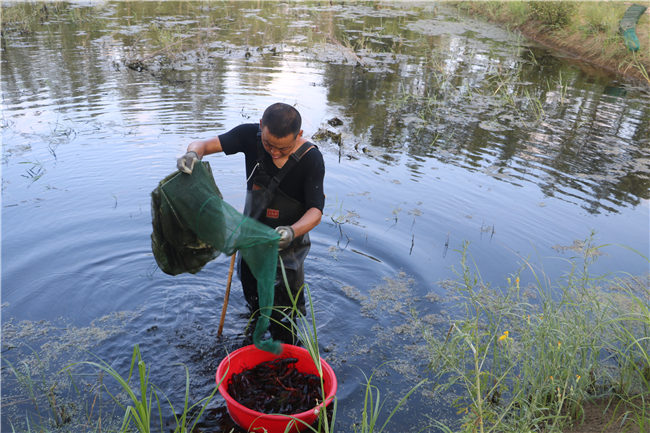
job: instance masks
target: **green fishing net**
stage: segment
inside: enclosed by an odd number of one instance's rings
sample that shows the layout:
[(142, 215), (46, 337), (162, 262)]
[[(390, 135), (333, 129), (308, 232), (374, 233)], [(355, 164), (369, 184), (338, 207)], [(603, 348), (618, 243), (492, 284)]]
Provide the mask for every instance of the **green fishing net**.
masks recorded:
[(640, 49), (640, 42), (636, 33), (635, 28), (628, 28), (622, 32), (623, 39), (626, 46), (628, 50), (636, 52)]
[(628, 50), (635, 52), (639, 50), (641, 45), (636, 32), (636, 27), (640, 18), (646, 11), (647, 7), (639, 4), (634, 4), (629, 6), (619, 23), (619, 29), (623, 37), (625, 45)]
[(185, 272), (196, 273), (208, 262), (222, 253), (230, 256), (238, 250), (257, 280), (260, 313), (253, 334), (253, 342), (259, 348), (266, 351), (277, 353), (282, 349), (280, 343), (271, 339), (261, 340), (268, 328), (274, 300), (274, 286), (278, 254), (278, 243), (280, 236), (271, 228), (253, 219), (243, 215), (223, 200), (214, 180), (209, 164), (201, 161), (196, 163), (191, 176), (177, 171), (163, 179), (152, 193), (152, 249), (157, 263), (164, 272), (173, 275)]

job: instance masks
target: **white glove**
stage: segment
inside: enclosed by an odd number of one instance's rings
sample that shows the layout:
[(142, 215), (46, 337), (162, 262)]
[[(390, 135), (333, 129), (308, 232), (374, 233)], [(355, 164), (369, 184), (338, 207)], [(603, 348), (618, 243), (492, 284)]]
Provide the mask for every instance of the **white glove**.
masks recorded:
[(184, 155), (177, 160), (177, 169), (185, 173), (191, 174), (195, 163), (200, 160), (200, 158), (197, 153), (193, 151), (189, 151)]
[(294, 230), (289, 226), (278, 226), (275, 230), (281, 237), (278, 244), (279, 250), (282, 250), (289, 246), (289, 244), (293, 241), (294, 237)]

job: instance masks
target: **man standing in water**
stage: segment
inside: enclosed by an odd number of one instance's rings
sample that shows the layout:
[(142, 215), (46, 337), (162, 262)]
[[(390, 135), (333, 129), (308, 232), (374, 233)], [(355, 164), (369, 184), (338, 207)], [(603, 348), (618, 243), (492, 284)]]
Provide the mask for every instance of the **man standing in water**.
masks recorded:
[[(301, 116), (293, 106), (282, 103), (275, 103), (266, 109), (259, 123), (242, 124), (225, 133), (209, 139), (194, 141), (189, 144), (186, 154), (177, 160), (177, 169), (190, 174), (195, 163), (205, 155), (222, 152), (227, 155), (243, 152), (245, 156), (247, 194), (244, 213), (275, 229), (281, 236), (279, 243), (280, 256), (284, 265), (291, 294), (287, 292), (279, 262), (276, 274), (274, 301), (276, 307), (291, 307), (291, 298), (298, 297), (298, 308), (305, 313), (305, 303), (303, 290), (304, 278), (304, 262), (310, 247), (309, 232), (320, 223), (324, 205), (323, 179), (325, 171), (323, 157), (317, 147), (302, 137)], [(238, 260), (238, 273), (247, 302), (253, 313), (259, 309), (256, 280), (241, 255)], [(275, 322), (284, 318), (280, 312), (274, 311), (269, 329), (273, 338), (290, 343), (294, 342), (292, 334), (286, 327)], [(288, 313), (288, 308), (282, 310)]]

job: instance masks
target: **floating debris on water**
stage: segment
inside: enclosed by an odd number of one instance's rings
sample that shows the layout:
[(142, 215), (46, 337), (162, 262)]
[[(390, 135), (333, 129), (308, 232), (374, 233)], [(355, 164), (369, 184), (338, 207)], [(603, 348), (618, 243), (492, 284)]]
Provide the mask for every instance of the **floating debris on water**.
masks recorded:
[(572, 245), (555, 245), (551, 247), (556, 251), (562, 253), (569, 251), (576, 253), (585, 255), (585, 257), (596, 257), (605, 254), (596, 247), (592, 247), (582, 240), (574, 240)]
[(331, 142), (338, 145), (338, 146), (342, 146), (343, 142), (342, 141), (342, 137), (341, 133), (338, 133), (324, 128), (320, 128), (317, 132), (313, 134), (311, 138), (316, 141), (324, 141), (331, 140)]
[(343, 125), (343, 121), (337, 117), (330, 118), (327, 122), (329, 125), (335, 127)]

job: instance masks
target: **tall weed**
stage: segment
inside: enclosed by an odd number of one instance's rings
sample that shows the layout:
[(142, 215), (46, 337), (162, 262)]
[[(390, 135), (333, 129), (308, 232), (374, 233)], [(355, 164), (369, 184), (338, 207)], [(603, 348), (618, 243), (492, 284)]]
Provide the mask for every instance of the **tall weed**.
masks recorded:
[[(650, 291), (647, 285), (633, 279), (624, 284), (607, 276), (593, 276), (588, 271), (602, 246), (596, 246), (590, 237), (584, 244), (582, 259), (571, 260), (569, 272), (555, 287), (527, 261), (518, 273), (507, 279), (508, 286), (494, 290), (484, 283), (475, 267), (470, 266), (466, 244), (461, 252), (461, 265), (453, 292), (458, 297), (461, 311), (443, 336), (427, 326), (421, 327), (430, 355), (430, 367), (436, 379), (436, 391), (460, 390), (462, 396), (455, 403), (463, 417), (462, 432), (527, 431), (542, 428), (547, 432), (560, 432), (567, 425), (581, 419), (585, 403), (604, 396), (613, 397), (621, 404), (621, 411), (628, 410), (627, 417), (638, 426), (646, 425), (647, 408), (642, 408), (650, 397), (650, 314), (648, 310)], [(535, 283), (524, 288), (519, 283), (524, 270)], [(637, 409), (633, 417), (630, 407)]]
[(550, 27), (557, 28), (562, 28), (571, 22), (572, 16), (576, 8), (576, 3), (568, 1), (531, 1), (529, 5), (531, 17)]

